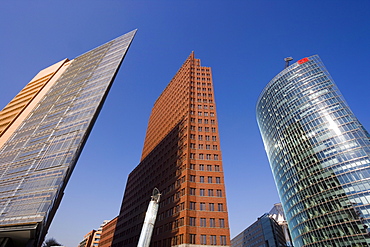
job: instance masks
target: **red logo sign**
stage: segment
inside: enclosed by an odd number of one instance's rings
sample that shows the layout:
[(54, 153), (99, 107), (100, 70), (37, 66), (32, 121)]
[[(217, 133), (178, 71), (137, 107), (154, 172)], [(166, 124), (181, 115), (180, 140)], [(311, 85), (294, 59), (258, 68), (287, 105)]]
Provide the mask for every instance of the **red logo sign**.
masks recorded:
[(307, 57), (302, 59), (296, 62), (298, 62), (298, 64), (302, 64), (308, 62), (309, 60)]

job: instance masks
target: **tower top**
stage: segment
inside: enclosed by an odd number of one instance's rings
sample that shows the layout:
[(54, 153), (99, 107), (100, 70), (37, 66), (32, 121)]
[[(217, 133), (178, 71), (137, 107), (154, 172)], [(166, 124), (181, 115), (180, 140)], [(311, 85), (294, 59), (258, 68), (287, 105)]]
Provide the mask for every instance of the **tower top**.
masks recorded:
[(289, 62), (293, 60), (293, 58), (291, 57), (286, 57), (285, 59), (284, 57), (285, 64), (285, 68), (287, 68), (289, 66)]

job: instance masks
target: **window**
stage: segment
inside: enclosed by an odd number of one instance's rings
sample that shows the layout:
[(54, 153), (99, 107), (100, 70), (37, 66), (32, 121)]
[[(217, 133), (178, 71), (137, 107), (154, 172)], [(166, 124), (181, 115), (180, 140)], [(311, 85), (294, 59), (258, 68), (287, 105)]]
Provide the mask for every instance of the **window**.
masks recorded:
[(224, 219), (219, 219), (219, 226), (220, 228), (224, 228), (225, 227), (225, 223)]
[(217, 145), (213, 145), (213, 150), (218, 150), (218, 146)]
[(198, 131), (202, 131), (202, 127), (198, 127)]
[(221, 178), (220, 177), (216, 177), (216, 183), (219, 184), (221, 183)]
[(190, 148), (195, 149), (195, 143), (190, 143)]
[(195, 139), (195, 134), (190, 134), (190, 139)]
[(195, 244), (196, 242), (196, 234), (190, 234), (189, 237), (189, 243), (191, 244)]
[(202, 116), (202, 112), (199, 111), (198, 114), (198, 116)]
[(211, 120), (211, 124), (215, 124), (215, 120)]
[(200, 189), (200, 196), (205, 196), (205, 189)]
[(196, 226), (196, 218), (194, 217), (190, 217), (189, 220), (189, 225), (192, 226)]
[(194, 188), (190, 188), (190, 195), (195, 195), (196, 189)]
[(208, 106), (206, 105), (204, 105), (204, 109), (208, 109)]
[(212, 129), (212, 132), (216, 132), (216, 128), (214, 127), (210, 128)]
[(213, 189), (208, 189), (208, 196), (214, 196)]
[(196, 210), (196, 202), (190, 202), (190, 210)]
[(204, 154), (199, 154), (199, 159), (204, 159)]
[(214, 154), (214, 160), (218, 160), (219, 159), (218, 154)]
[(220, 245), (226, 245), (226, 236), (222, 235), (220, 237)]
[(215, 165), (215, 171), (220, 171), (220, 166), (219, 165)]
[(209, 141), (210, 140), (210, 136), (208, 135), (206, 135), (205, 138), (206, 141)]
[(204, 119), (204, 123), (207, 124), (208, 124), (208, 119)]
[(200, 211), (202, 211), (206, 210), (205, 205), (204, 201), (203, 203), (202, 201), (200, 204)]
[(191, 170), (195, 170), (195, 164), (190, 164), (190, 168)]
[(222, 190), (218, 189), (217, 190), (217, 197), (222, 197)]
[(203, 135), (198, 135), (198, 140), (203, 140)]
[(200, 218), (200, 226), (202, 227), (206, 227), (206, 218)]
[(210, 218), (210, 227), (215, 227), (216, 226), (215, 223), (215, 218)]
[(208, 176), (208, 183), (213, 183), (213, 178), (210, 176)]
[(201, 235), (200, 244), (202, 245), (206, 245), (207, 243), (206, 239), (206, 235)]
[(203, 144), (199, 144), (198, 147), (199, 149), (203, 149)]
[(212, 171), (212, 165), (207, 165), (207, 171)]
[(205, 132), (209, 132), (209, 127), (205, 127)]
[(212, 141), (216, 141), (217, 139), (217, 137), (216, 136), (212, 136)]
[(204, 171), (204, 164), (200, 164), (199, 166), (199, 170)]
[(210, 145), (206, 144), (206, 149), (209, 150), (210, 150)]
[(214, 117), (214, 112), (211, 112), (210, 115), (212, 117)]
[(207, 160), (211, 160), (211, 154), (206, 154), (206, 158)]
[(195, 182), (195, 177), (197, 176), (193, 175), (190, 175), (190, 180), (191, 182)]
[(214, 211), (214, 203), (209, 203), (209, 211)]
[(195, 153), (190, 153), (190, 159), (195, 159)]
[(198, 119), (198, 123), (201, 124), (202, 124), (202, 119)]
[(208, 112), (204, 112), (204, 116), (208, 116)]
[(202, 109), (202, 105), (198, 105), (198, 109)]
[(195, 126), (191, 125), (190, 128), (191, 131), (195, 131)]
[(214, 106), (212, 105), (210, 105), (210, 109), (213, 110), (214, 108)]
[(223, 207), (223, 203), (218, 203), (218, 211), (222, 212), (223, 211), (224, 211)]
[(217, 235), (211, 235), (210, 238), (210, 244), (213, 245), (217, 245), (216, 236)]
[(204, 176), (200, 176), (200, 183), (204, 183)]

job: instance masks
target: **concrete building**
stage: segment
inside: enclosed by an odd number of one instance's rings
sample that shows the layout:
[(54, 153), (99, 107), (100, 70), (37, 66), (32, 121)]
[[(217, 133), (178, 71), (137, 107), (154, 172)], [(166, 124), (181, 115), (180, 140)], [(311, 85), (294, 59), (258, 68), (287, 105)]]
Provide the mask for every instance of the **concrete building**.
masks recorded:
[(105, 224), (104, 225), (102, 228), (101, 239), (100, 237), (99, 247), (111, 247), (112, 241), (113, 241), (114, 233), (116, 228), (117, 222), (117, 217), (115, 217), (115, 218)]
[(71, 60), (65, 59), (39, 72), (0, 113), (0, 241), (6, 241), (9, 246), (40, 246), (62, 198), (64, 190), (79, 156), (120, 66), (135, 34), (135, 30), (113, 40)]
[(282, 228), (269, 214), (265, 214), (260, 217), (254, 223), (239, 234), (231, 240), (231, 246), (234, 247), (285, 247), (287, 246)]
[(257, 105), (257, 118), (267, 154), (295, 247), (308, 246), (370, 246), (369, 226), (370, 225), (370, 136), (350, 109), (319, 57), (316, 55), (302, 59), (286, 68), (271, 80), (261, 93)]
[(97, 230), (92, 230), (84, 236), (84, 238), (80, 243), (78, 246), (79, 247), (96, 247), (100, 245), (101, 238), (103, 229), (105, 225), (109, 223), (111, 221), (105, 220), (100, 226)]
[(201, 66), (200, 61), (191, 53), (177, 73), (154, 104), (149, 121), (140, 164), (129, 175), (119, 216), (112, 246), (136, 246), (138, 241), (146, 210), (154, 187), (158, 188), (162, 194), (158, 215), (154, 229), (152, 240), (152, 246), (156, 247), (175, 246), (199, 246), (230, 245), (228, 218), (223, 171), (213, 86), (211, 68)]
[(78, 247), (91, 247), (95, 232), (96, 232), (96, 230), (92, 230), (86, 234), (83, 239), (79, 244)]

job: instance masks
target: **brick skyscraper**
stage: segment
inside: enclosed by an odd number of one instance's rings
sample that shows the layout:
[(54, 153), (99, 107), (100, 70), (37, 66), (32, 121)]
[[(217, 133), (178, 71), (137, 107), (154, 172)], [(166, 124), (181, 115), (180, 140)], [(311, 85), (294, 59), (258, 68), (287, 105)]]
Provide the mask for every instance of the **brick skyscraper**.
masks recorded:
[(129, 175), (112, 246), (136, 246), (138, 241), (145, 214), (153, 188), (157, 187), (162, 193), (158, 215), (153, 234), (151, 245), (155, 247), (176, 246), (213, 245), (230, 245), (230, 239), (222, 163), (211, 72), (211, 68), (201, 66), (200, 60), (194, 58), (194, 53), (191, 54), (165, 89), (155, 103), (150, 117), (140, 164)]

